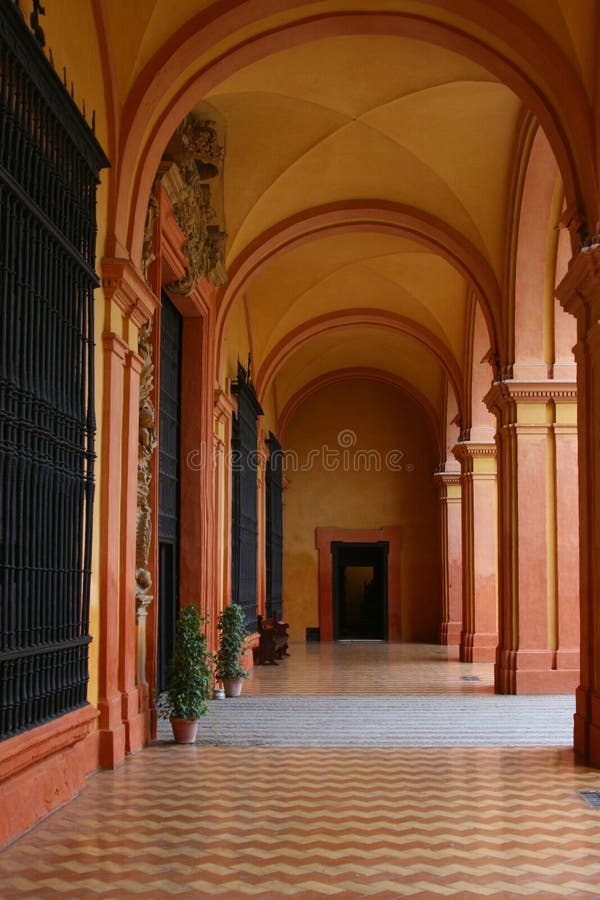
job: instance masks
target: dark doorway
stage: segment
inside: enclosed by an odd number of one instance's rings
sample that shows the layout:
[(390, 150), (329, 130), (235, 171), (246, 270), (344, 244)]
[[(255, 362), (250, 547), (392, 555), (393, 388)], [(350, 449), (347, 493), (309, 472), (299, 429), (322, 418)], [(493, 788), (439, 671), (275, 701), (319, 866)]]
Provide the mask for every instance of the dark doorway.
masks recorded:
[(331, 542), (333, 572), (334, 640), (387, 640), (387, 579), (389, 542), (359, 543)]
[(167, 296), (163, 294), (160, 324), (159, 468), (159, 523), (158, 527), (159, 559), (157, 684), (158, 692), (166, 688), (166, 668), (171, 655), (179, 606), (180, 483), (181, 376), (182, 342), (182, 317)]

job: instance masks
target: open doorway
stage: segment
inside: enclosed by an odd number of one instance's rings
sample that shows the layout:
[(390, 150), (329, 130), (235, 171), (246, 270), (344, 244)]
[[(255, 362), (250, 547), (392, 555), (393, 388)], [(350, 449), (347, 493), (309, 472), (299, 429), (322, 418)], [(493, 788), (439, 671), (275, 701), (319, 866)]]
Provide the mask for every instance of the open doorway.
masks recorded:
[(353, 543), (333, 541), (331, 545), (333, 574), (334, 640), (387, 640), (388, 636), (388, 580), (387, 575), (389, 542)]

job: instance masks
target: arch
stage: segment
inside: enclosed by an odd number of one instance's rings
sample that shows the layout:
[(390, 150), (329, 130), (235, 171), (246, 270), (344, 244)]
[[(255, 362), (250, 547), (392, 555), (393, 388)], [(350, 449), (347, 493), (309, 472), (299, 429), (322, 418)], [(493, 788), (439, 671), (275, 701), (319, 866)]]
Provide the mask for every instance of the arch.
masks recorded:
[(372, 328), (392, 331), (409, 337), (421, 344), (435, 356), (447, 373), (458, 399), (459, 410), (462, 408), (461, 379), (460, 369), (454, 357), (444, 343), (435, 335), (423, 326), (406, 317), (383, 310), (367, 309), (344, 310), (314, 318), (295, 328), (272, 349), (258, 371), (255, 384), (258, 397), (262, 400), (283, 363), (292, 356), (294, 352), (318, 335), (354, 328)]
[(483, 399), (492, 386), (492, 370), (489, 363), (489, 346), (487, 333), (480, 308), (474, 303), (471, 326), (471, 364), (466, 374), (466, 379), (470, 380), (471, 390), (469, 416), (469, 435), (468, 440), (493, 442), (496, 429), (496, 423), (494, 415), (489, 411)]
[(395, 389), (402, 394), (406, 394), (421, 407), (425, 413), (439, 452), (441, 443), (439, 420), (430, 402), (419, 389), (400, 376), (387, 371), (369, 367), (347, 367), (322, 374), (313, 379), (301, 388), (289, 399), (278, 418), (278, 436), (283, 446), (285, 439), (285, 435), (290, 421), (298, 408), (314, 395), (328, 386), (349, 381), (366, 381), (385, 385)]
[(456, 393), (450, 389), (450, 384), (447, 376), (444, 383), (442, 407), (443, 443), (441, 441), (441, 450), (440, 461), (441, 471), (456, 470), (460, 471), (460, 467), (452, 452), (453, 448), (460, 439), (461, 425), (459, 417), (459, 408)]
[(436, 217), (412, 207), (381, 201), (355, 201), (325, 205), (293, 216), (260, 235), (232, 265), (229, 281), (224, 290), (217, 317), (217, 333), (218, 373), (220, 369), (224, 330), (229, 312), (238, 295), (242, 294), (249, 280), (276, 257), (304, 243), (324, 236), (355, 231), (374, 231), (411, 239), (441, 256), (465, 278), (481, 303), (490, 333), (490, 341), (495, 352), (499, 352), (501, 335), (501, 298), (498, 283), (490, 266), (481, 253), (464, 237)]
[[(524, 157), (524, 175), (518, 213), (518, 225), (514, 272), (514, 289), (510, 292), (514, 307), (510, 317), (514, 323), (514, 356), (511, 360), (513, 377), (524, 379), (546, 378), (553, 361), (553, 336), (548, 333), (553, 313), (554, 272), (548, 285), (548, 262), (555, 254), (548, 245), (548, 236), (553, 232), (558, 216), (553, 216), (558, 168), (550, 146), (543, 131), (538, 128)], [(551, 309), (548, 308), (547, 294), (551, 299)]]
[[(522, 12), (512, 7), (499, 9), (467, 0), (452, 0), (452, 11), (476, 28), (488, 31), (488, 42), (450, 24), (427, 16), (398, 12), (346, 12), (316, 15), (275, 27), (241, 41), (189, 78), (155, 120), (166, 88), (179, 80), (202, 52), (206, 52), (224, 38), (270, 14), (293, 8), (298, 0), (238, 0), (214, 10), (204, 10), (179, 29), (143, 68), (125, 104), (120, 158), (117, 163), (117, 190), (112, 243), (117, 247), (124, 240), (135, 264), (140, 261), (147, 200), (163, 149), (182, 118), (207, 91), (235, 71), (256, 60), (291, 46), (327, 37), (348, 34), (383, 34), (410, 37), (448, 48), (477, 62), (508, 86), (533, 111), (548, 135), (562, 174), (569, 206), (584, 213), (595, 211), (596, 190), (592, 115), (585, 92), (569, 61), (546, 33)], [(522, 64), (514, 62), (492, 46), (494, 36), (521, 54)], [(525, 70), (533, 64), (543, 85), (535, 84)], [(436, 0), (441, 8), (448, 6), (448, 0)]]

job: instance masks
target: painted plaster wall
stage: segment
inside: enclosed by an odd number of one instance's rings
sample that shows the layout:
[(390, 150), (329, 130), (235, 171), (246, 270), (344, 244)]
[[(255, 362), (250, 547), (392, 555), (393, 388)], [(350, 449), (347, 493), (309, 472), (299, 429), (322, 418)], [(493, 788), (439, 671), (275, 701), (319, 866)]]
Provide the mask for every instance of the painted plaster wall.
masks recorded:
[[(284, 615), (289, 622), (292, 640), (304, 640), (306, 627), (318, 626), (318, 581), (315, 527), (333, 526), (343, 528), (378, 528), (385, 525), (402, 527), (401, 574), (401, 628), (403, 641), (438, 641), (441, 615), (441, 584), (438, 505), (433, 477), (437, 453), (431, 432), (419, 407), (409, 397), (383, 385), (352, 382), (326, 387), (298, 409), (286, 433), (285, 442), (288, 488), (284, 495)], [(381, 460), (380, 471), (375, 471), (375, 459)], [(370, 471), (365, 454), (369, 450)]]

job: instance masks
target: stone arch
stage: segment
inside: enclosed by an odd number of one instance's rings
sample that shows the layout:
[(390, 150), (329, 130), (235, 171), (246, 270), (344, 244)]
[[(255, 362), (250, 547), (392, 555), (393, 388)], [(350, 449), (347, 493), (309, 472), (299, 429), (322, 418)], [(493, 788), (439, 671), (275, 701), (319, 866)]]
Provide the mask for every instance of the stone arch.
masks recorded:
[(513, 279), (509, 293), (508, 327), (512, 333), (508, 335), (509, 352), (508, 365), (514, 379), (528, 379), (553, 377), (557, 339), (559, 344), (559, 357), (564, 356), (563, 345), (576, 343), (575, 321), (555, 304), (554, 294), (557, 278), (557, 262), (564, 275), (566, 250), (564, 236), (560, 237), (560, 221), (564, 206), (564, 194), (557, 163), (545, 133), (536, 126), (531, 142), (522, 155), (522, 185), (518, 201), (517, 234), (514, 248)]
[(294, 329), (272, 349), (259, 369), (255, 380), (256, 388), (259, 399), (264, 397), (278, 371), (286, 360), (297, 350), (317, 335), (348, 329), (360, 327), (388, 330), (410, 337), (430, 351), (446, 371), (458, 398), (460, 396), (459, 409), (462, 401), (460, 369), (454, 357), (444, 343), (426, 328), (403, 316), (386, 311), (368, 308), (342, 311), (313, 318)]
[[(243, 40), (187, 80), (166, 107), (156, 116), (167, 88), (181, 79), (199, 55), (242, 26), (254, 23), (270, 13), (294, 7), (296, 0), (257, 0), (250, 2), (229, 4), (224, 12), (203, 11), (172, 36), (145, 66), (125, 103), (113, 216), (114, 234), (107, 247), (109, 255), (126, 247), (135, 263), (141, 259), (143, 229), (147, 200), (163, 148), (180, 120), (213, 85), (250, 62), (289, 46), (340, 34), (398, 34), (444, 46), (478, 62), (511, 88), (535, 114), (548, 135), (562, 174), (569, 208), (581, 216), (595, 217), (597, 199), (592, 155), (593, 123), (583, 86), (563, 53), (540, 28), (518, 9), (484, 8), (471, 0), (452, 0), (452, 11), (462, 16), (469, 27), (487, 30), (487, 41), (453, 25), (425, 16), (400, 13), (356, 13), (323, 14), (291, 22)], [(494, 38), (506, 42), (521, 57), (517, 63), (491, 45)], [(541, 84), (534, 83), (527, 71), (533, 63)], [(448, 6), (448, 0), (437, 0), (440, 7)]]
[[(393, 234), (413, 240), (440, 255), (464, 277), (480, 303), (485, 316), (494, 353), (498, 353), (501, 345), (501, 306), (500, 291), (493, 271), (481, 253), (461, 235), (440, 220), (417, 209), (381, 201), (356, 201), (352, 203), (326, 205), (290, 218), (259, 236), (234, 263), (230, 272), (230, 279), (223, 292), (217, 318), (217, 353), (221, 354), (225, 326), (228, 315), (237, 297), (242, 294), (250, 279), (276, 257), (307, 241), (315, 240), (325, 235), (358, 231), (373, 231)], [(221, 373), (219, 359), (217, 373)]]

